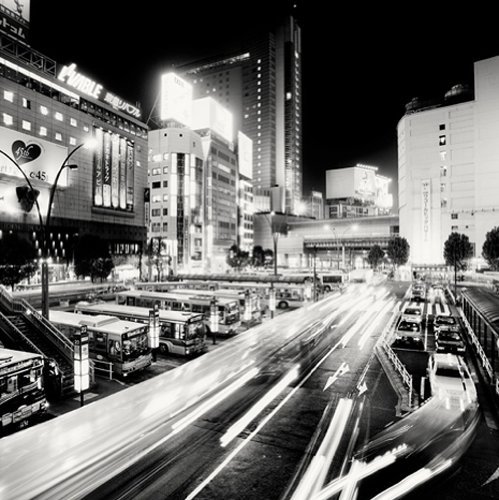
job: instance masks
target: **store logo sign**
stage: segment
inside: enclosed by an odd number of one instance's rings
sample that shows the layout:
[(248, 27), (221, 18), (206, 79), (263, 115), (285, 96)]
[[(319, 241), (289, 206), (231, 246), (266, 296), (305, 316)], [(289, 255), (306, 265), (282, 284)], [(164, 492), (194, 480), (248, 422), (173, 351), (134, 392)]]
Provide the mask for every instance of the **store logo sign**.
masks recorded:
[(12, 145), (12, 152), (15, 159), (17, 163), (22, 164), (30, 162), (36, 159), (41, 155), (42, 151), (41, 147), (37, 144), (31, 143), (27, 144), (23, 141), (17, 139)]

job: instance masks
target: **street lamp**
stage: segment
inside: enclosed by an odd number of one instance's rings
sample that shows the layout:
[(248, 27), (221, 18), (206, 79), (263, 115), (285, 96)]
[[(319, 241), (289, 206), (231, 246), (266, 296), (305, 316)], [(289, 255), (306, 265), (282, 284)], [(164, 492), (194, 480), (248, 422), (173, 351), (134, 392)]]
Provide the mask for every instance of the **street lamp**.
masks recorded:
[(15, 165), (24, 178), (28, 185), (32, 200), (36, 207), (38, 215), (40, 229), (42, 237), (42, 262), (41, 267), (42, 287), (41, 291), (42, 295), (42, 315), (49, 320), (49, 291), (48, 282), (49, 274), (48, 270), (50, 223), (51, 211), (56, 188), (58, 181), (63, 170), (66, 168), (73, 170), (78, 166), (73, 164), (68, 164), (69, 159), (81, 148), (84, 147), (91, 149), (95, 146), (95, 139), (91, 139), (76, 146), (66, 157), (62, 163), (56, 175), (55, 180), (50, 189), (47, 213), (44, 222), (39, 203), (37, 199), (39, 192), (33, 188), (33, 185), (24, 171), (14, 158), (0, 149), (0, 153)]
[[(338, 271), (340, 267), (340, 247), (339, 236), (337, 231), (335, 227), (333, 227), (332, 232), (335, 239), (336, 245), (337, 253)], [(340, 234), (341, 238), (349, 231), (357, 231), (358, 227), (358, 224), (354, 223), (343, 230)], [(345, 267), (345, 263), (344, 248), (342, 244), (342, 260), (341, 258), (343, 268)], [(326, 224), (324, 227), (325, 230), (329, 230), (331, 228)]]

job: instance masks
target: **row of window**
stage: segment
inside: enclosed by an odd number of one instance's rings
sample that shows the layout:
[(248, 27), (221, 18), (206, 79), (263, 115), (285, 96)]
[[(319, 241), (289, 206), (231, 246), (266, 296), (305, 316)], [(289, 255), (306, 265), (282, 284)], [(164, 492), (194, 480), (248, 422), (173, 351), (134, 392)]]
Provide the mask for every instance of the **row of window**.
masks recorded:
[(155, 222), (151, 223), (151, 232), (167, 232), (168, 230), (168, 223), (165, 222), (161, 224), (162, 223), (158, 223)]
[[(12, 115), (6, 113), (2, 113), (3, 124), (7, 126), (14, 126), (14, 119)], [(32, 123), (28, 120), (23, 119), (21, 123), (21, 128), (26, 131), (31, 132), (33, 128)], [(37, 132), (41, 137), (48, 137), (48, 129), (44, 126), (40, 126)], [(62, 143), (63, 138), (62, 133), (58, 132), (54, 132), (54, 139)], [(77, 142), (76, 138), (69, 136), (69, 145), (75, 146)], [(89, 131), (88, 127), (86, 127), (86, 131)]]
[(168, 209), (166, 208), (161, 209), (159, 208), (153, 208), (151, 211), (151, 215), (155, 217), (161, 215), (162, 212), (163, 216), (167, 216), (168, 214)]
[(76, 98), (68, 95), (44, 83), (33, 77), (29, 77), (21, 72), (0, 63), (0, 75), (16, 83), (24, 86), (50, 98), (95, 117), (131, 134), (147, 139), (147, 129), (140, 127), (108, 110), (82, 98)]
[(168, 181), (164, 180), (163, 182), (159, 181), (152, 182), (152, 189), (157, 189), (162, 187), (164, 188), (168, 187)]

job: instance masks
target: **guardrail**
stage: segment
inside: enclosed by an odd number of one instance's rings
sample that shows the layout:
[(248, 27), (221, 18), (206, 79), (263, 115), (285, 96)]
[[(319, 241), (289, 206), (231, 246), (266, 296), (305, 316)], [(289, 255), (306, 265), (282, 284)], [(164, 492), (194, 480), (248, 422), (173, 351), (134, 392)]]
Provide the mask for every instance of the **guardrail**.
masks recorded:
[(385, 352), (388, 356), (394, 367), (397, 371), (401, 377), (403, 382), (407, 386), (408, 390), (409, 407), (412, 407), (413, 378), (411, 374), (407, 370), (396, 354), (391, 348), (385, 340), (384, 340), (381, 345)]
[(110, 362), (96, 359), (92, 359), (91, 361), (93, 365), (94, 369), (95, 376), (99, 376), (108, 380), (113, 380), (113, 364)]

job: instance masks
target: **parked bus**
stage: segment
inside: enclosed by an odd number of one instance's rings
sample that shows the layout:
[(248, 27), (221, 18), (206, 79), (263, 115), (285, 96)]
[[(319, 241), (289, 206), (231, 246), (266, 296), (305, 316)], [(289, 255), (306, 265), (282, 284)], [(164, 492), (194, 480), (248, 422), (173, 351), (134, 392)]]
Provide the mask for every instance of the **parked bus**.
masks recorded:
[(89, 349), (90, 357), (99, 361), (106, 361), (112, 363), (113, 373), (125, 377), (131, 373), (147, 368), (151, 365), (151, 351), (148, 345), (148, 327), (134, 322), (120, 320), (115, 317), (107, 315), (94, 316), (56, 310), (50, 310), (50, 321), (67, 337), (73, 342), (75, 332), (80, 332), (81, 326), (86, 325), (89, 336)]
[[(160, 309), (167, 309), (175, 311), (188, 311), (202, 313), (205, 318), (205, 324), (209, 333), (210, 310), (212, 298), (207, 296), (198, 296), (194, 294), (179, 294), (169, 293), (135, 290), (131, 291), (121, 292), (117, 294), (117, 303), (132, 306), (151, 308), (157, 303)], [(225, 335), (235, 334), (240, 324), (240, 314), (238, 300), (220, 297), (217, 301), (218, 315), (218, 333)]]
[[(159, 310), (159, 317), (160, 330), (159, 339), (159, 349), (161, 353), (166, 354), (170, 353), (184, 356), (188, 356), (205, 352), (207, 348), (206, 341), (206, 329), (204, 323), (204, 316), (198, 313), (164, 310)], [(80, 303), (75, 306), (75, 312), (84, 314), (97, 315), (101, 314), (113, 316), (123, 320), (149, 324), (149, 317), (150, 309), (139, 307), (108, 303), (90, 304)]]
[(43, 386), (43, 378), (44, 359), (41, 354), (32, 353), (0, 348), (0, 436), (9, 431), (24, 427), (33, 419), (43, 414), (48, 406)]

